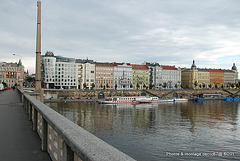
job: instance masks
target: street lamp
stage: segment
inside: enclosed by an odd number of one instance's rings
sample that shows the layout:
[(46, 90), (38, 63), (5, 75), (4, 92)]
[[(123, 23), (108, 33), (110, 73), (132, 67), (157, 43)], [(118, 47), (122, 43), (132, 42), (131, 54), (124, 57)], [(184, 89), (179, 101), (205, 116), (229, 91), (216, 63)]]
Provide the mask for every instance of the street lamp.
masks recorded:
[(20, 56), (21, 60), (22, 58), (22, 56), (17, 54), (13, 53), (14, 56)]

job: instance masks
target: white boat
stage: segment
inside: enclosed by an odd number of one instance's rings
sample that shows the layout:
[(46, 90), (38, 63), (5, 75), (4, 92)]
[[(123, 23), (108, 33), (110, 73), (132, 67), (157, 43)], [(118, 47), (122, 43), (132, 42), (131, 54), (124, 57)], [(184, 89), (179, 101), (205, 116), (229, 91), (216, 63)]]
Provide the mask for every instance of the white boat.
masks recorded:
[(120, 104), (133, 103), (131, 104), (140, 103), (157, 103), (168, 102), (172, 102), (175, 100), (173, 99), (164, 99), (156, 97), (147, 97), (141, 96), (143, 97), (109, 97), (104, 100), (98, 100), (99, 104)]
[(134, 103), (141, 103), (137, 100), (140, 100), (140, 97), (109, 97), (103, 100), (99, 100), (98, 103), (101, 104), (119, 104)]

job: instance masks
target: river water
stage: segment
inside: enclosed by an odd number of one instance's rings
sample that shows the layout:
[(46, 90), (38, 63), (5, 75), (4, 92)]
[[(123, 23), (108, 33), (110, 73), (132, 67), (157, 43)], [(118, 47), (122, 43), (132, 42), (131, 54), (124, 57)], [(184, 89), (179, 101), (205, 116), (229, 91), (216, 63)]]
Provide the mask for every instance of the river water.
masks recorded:
[(47, 105), (85, 129), (123, 152), (137, 160), (142, 161), (175, 160), (240, 160), (240, 102), (206, 101), (202, 103), (190, 102), (174, 103), (150, 104), (140, 104), (134, 105), (130, 104), (118, 105), (100, 105), (96, 103), (47, 103)]

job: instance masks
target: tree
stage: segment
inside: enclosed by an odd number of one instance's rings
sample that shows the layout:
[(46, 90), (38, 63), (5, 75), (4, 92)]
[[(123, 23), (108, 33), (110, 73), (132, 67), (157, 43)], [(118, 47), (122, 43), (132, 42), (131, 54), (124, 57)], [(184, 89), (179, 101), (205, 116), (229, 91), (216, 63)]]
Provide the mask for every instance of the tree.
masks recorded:
[(236, 86), (233, 84), (231, 84), (231, 87), (234, 88)]
[(91, 89), (94, 89), (95, 88), (95, 84), (93, 82), (91, 85)]
[(163, 84), (163, 88), (166, 88), (167, 87), (167, 83), (165, 81)]
[(223, 84), (221, 87), (222, 88), (224, 88)]
[(6, 87), (7, 87), (7, 84), (4, 82), (2, 82), (3, 86)]
[(115, 84), (115, 89), (117, 89), (117, 84)]
[(138, 82), (136, 86), (137, 88), (137, 90), (140, 86)]
[(212, 88), (212, 85), (211, 84), (207, 85), (210, 87), (208, 88)]
[(127, 85), (123, 84), (123, 88), (127, 87), (125, 86)]
[(218, 86), (219, 85), (215, 84), (215, 88), (218, 88)]
[(143, 88), (146, 88), (146, 85), (144, 83)]
[(198, 83), (196, 80), (194, 83), (195, 89), (197, 87)]
[(107, 82), (106, 87), (109, 88), (109, 84)]
[(100, 87), (101, 88), (103, 88), (103, 84), (101, 82)]
[(203, 88), (207, 87), (206, 86), (204, 82), (203, 84)]
[(187, 84), (186, 86), (187, 90), (189, 87)]
[(178, 86), (179, 85), (175, 84), (175, 88), (178, 88)]
[(83, 85), (84, 90), (85, 89), (87, 88), (87, 84), (85, 82)]
[(202, 86), (203, 85), (199, 84), (199, 88), (202, 88)]
[(130, 84), (130, 88), (133, 88), (133, 84)]

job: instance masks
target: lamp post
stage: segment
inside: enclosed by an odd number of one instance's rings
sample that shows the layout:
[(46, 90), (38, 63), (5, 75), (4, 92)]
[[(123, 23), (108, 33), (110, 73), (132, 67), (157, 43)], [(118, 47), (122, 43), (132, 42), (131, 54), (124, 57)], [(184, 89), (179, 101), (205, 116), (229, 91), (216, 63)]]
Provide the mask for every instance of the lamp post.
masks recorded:
[(17, 54), (13, 53), (14, 56), (20, 56), (21, 61), (22, 60), (22, 56)]
[[(14, 56), (19, 56), (20, 58), (18, 65), (20, 66), (20, 71), (22, 72), (18, 73), (20, 72), (16, 72), (17, 76), (16, 77), (16, 82), (14, 82), (18, 84), (19, 82), (20, 88), (21, 90), (23, 86), (23, 82), (24, 72), (22, 68), (22, 64), (21, 59), (22, 61), (22, 56), (17, 54), (13, 53)], [(20, 79), (18, 75), (20, 74)]]

